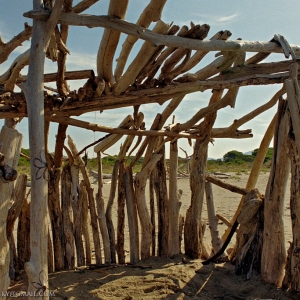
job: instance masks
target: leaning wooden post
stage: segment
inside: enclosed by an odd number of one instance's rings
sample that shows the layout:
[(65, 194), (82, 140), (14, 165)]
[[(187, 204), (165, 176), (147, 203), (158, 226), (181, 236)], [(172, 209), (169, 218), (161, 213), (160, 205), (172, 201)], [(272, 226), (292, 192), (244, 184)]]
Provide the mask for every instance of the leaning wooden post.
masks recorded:
[(221, 248), (223, 244), (221, 238), (219, 237), (218, 224), (218, 219), (215, 214), (214, 202), (213, 197), (212, 185), (211, 182), (206, 181), (205, 184), (205, 188), (206, 200), (208, 216), (210, 233), (211, 233), (211, 241), (213, 249), (214, 254), (218, 252)]
[[(13, 187), (13, 183), (3, 182), (0, 180), (0, 245), (0, 292), (5, 292), (8, 287), (10, 282), (9, 275), (9, 263), (10, 261), (9, 244), (7, 239), (6, 224), (7, 217), (10, 204), (9, 202), (11, 198)], [(2, 153), (0, 156), (0, 161), (1, 167), (6, 164), (14, 168), (17, 166), (19, 155), (21, 149), (22, 135), (16, 130), (3, 125), (0, 135), (0, 149)], [(0, 299), (6, 299), (6, 296), (3, 296), (0, 294)], [(1, 175), (2, 173), (2, 167), (1, 169)]]
[(274, 151), (271, 170), (266, 192), (264, 206), (264, 226), (263, 245), (261, 267), (261, 272), (262, 280), (266, 283), (273, 284), (279, 287), (281, 287), (284, 274), (284, 270), (286, 259), (284, 228), (283, 218), (285, 194), (288, 178), (290, 166), (290, 162), (287, 158), (288, 150), (287, 143), (287, 139), (289, 128), (289, 118), (287, 110), (287, 104), (285, 100), (279, 101), (278, 118), (274, 139)]
[[(31, 220), (30, 224), (31, 230), (30, 242), (31, 248), (31, 257), (29, 262), (25, 264), (25, 269), (28, 276), (28, 292), (32, 295), (38, 290), (34, 282), (40, 282), (42, 287), (47, 290), (48, 286), (48, 264), (47, 260), (48, 246), (47, 202), (48, 194), (47, 182), (44, 175), (46, 174), (47, 168), (45, 156), (44, 131), (44, 88), (43, 90), (45, 56), (49, 41), (58, 20), (63, 4), (63, 0), (56, 0), (55, 5), (48, 20), (47, 21), (33, 20), (33, 30), (30, 53), (30, 63), (28, 71), (28, 79), (22, 86), (27, 102), (29, 130), (29, 141), (31, 153), (31, 177), (32, 181), (31, 202)], [(43, 1), (41, 0), (33, 0), (33, 10), (40, 11)], [(48, 299), (47, 292), (42, 295), (37, 297), (33, 296), (29, 296), (28, 299)]]

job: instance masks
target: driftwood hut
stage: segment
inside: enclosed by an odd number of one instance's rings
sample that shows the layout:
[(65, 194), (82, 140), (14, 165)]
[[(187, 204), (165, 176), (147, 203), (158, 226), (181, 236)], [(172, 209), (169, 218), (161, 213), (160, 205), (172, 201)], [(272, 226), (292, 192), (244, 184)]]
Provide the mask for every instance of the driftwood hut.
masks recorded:
[[(236, 245), (229, 257), (236, 265), (237, 272), (251, 276), (252, 269), (259, 271), (263, 281), (280, 287), (284, 284), (296, 291), (300, 291), (299, 260), (299, 233), (296, 229), (299, 225), (299, 156), (300, 146), (298, 66), (300, 47), (289, 44), (283, 36), (277, 35), (269, 42), (252, 42), (230, 39), (231, 33), (227, 30), (211, 33), (209, 24), (193, 24), (180, 27), (174, 24), (165, 24), (160, 17), (166, 0), (150, 0), (135, 25), (125, 20), (128, 1), (110, 1), (108, 12), (106, 16), (84, 15), (84, 11), (98, 0), (84, 0), (73, 6), (72, 1), (33, 0), (33, 10), (23, 15), (33, 20), (33, 26), (25, 25), (25, 29), (7, 43), (0, 40), (0, 63), (4, 62), (12, 51), (26, 40), (30, 39), (32, 48), (20, 55), (0, 78), (0, 118), (6, 119), (0, 135), (0, 214), (1, 218), (0, 237), (0, 290), (5, 292), (16, 271), (25, 268), (29, 279), (29, 292), (46, 291), (49, 272), (91, 264), (125, 263), (124, 239), (124, 222), (127, 217), (130, 230), (130, 262), (135, 263), (152, 255), (173, 256), (180, 253), (182, 233), (185, 254), (193, 258), (204, 259), (203, 263), (220, 260), (235, 230), (239, 227)], [(277, 104), (278, 109), (263, 138), (246, 187), (241, 189), (206, 174), (207, 149), (211, 140), (219, 138), (243, 139), (252, 137), (252, 130), (240, 130), (241, 126)], [(66, 64), (69, 51), (67, 39), (70, 26), (104, 27), (94, 70), (67, 71)], [(274, 91), (274, 96), (225, 128), (214, 128), (217, 112), (227, 106), (235, 107), (237, 94), (243, 86), (281, 84), (281, 88)], [(98, 189), (94, 190), (80, 153), (71, 137), (66, 135), (69, 125), (107, 133), (94, 147), (98, 160)], [(219, 236), (213, 202), (211, 184), (216, 184), (241, 194), (241, 202), (223, 237)], [(178, 161), (178, 139), (194, 140), (194, 150), (190, 166), (191, 201), (186, 216), (180, 216), (180, 193), (177, 187)], [(211, 90), (211, 96), (193, 117), (181, 123), (165, 124), (188, 93)], [(20, 152), (22, 137), (15, 128), (24, 117), (28, 118), (30, 142), (31, 182), (30, 202), (26, 189), (27, 176), (14, 173)], [(102, 124), (93, 124), (76, 117), (92, 111), (102, 111), (131, 106), (133, 111), (115, 128)], [(101, 154), (122, 138), (124, 138), (112, 174), (110, 194), (105, 202), (102, 188), (102, 175)], [(287, 253), (285, 247), (282, 217), (285, 190), (291, 173), (291, 219), (293, 231), (293, 240)], [(259, 172), (273, 136), (275, 151), (266, 192), (255, 189)], [(207, 199), (212, 240), (212, 257), (203, 244), (201, 213), (205, 194)], [(157, 115), (151, 124), (145, 124), (142, 106), (151, 103), (167, 103), (165, 109)], [(58, 124), (54, 154), (48, 151), (48, 134), (51, 121)], [(44, 74), (45, 58), (57, 62), (57, 73)], [(218, 51), (213, 61), (195, 71), (203, 58), (211, 51)], [(74, 92), (69, 89), (69, 82), (82, 78), (87, 82)], [(114, 225), (111, 217), (113, 201), (116, 197), (118, 208), (118, 222)], [(143, 41), (138, 54), (128, 62), (132, 47), (138, 41)], [(170, 167), (167, 174), (165, 162), (166, 153), (165, 146), (170, 143)], [(282, 53), (282, 61), (264, 62), (273, 53)], [(132, 169), (143, 155), (142, 170), (134, 176)], [(120, 52), (116, 52), (121, 33), (127, 35)], [(46, 88), (47, 82), (56, 82), (56, 89)], [(21, 70), (28, 64), (28, 75), (20, 75)], [(14, 237), (13, 227), (18, 218), (17, 237)], [(146, 200), (146, 185), (148, 181), (150, 204)], [(126, 160), (135, 148), (134, 160)], [(63, 150), (68, 155), (68, 161), (63, 163)], [(95, 249), (95, 262), (91, 257), (91, 250)], [(15, 86), (20, 86), (22, 92), (15, 92)], [(159, 228), (155, 232), (155, 220)]]

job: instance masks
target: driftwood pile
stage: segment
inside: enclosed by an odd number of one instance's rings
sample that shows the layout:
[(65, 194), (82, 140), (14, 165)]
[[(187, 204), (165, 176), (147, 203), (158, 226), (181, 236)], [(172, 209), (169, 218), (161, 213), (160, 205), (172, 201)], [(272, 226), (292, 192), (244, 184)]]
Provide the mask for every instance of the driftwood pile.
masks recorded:
[[(127, 214), (130, 233), (130, 262), (134, 263), (151, 255), (172, 256), (180, 253), (182, 233), (184, 231), (184, 253), (193, 258), (201, 258), (206, 251), (203, 242), (201, 214), (206, 190), (214, 256), (209, 260), (218, 259), (238, 226), (237, 243), (229, 258), (237, 263), (237, 273), (245, 273), (249, 277), (253, 270), (261, 271), (262, 280), (280, 287), (283, 283), (299, 292), (299, 234), (296, 229), (299, 225), (299, 161), (300, 133), (298, 72), (300, 47), (289, 45), (283, 36), (277, 35), (269, 42), (228, 41), (232, 33), (226, 30), (210, 35), (208, 24), (184, 26), (170, 25), (161, 21), (161, 12), (167, 0), (151, 0), (135, 24), (125, 21), (128, 1), (111, 0), (107, 16), (94, 16), (81, 14), (98, 0), (84, 0), (72, 7), (72, 1), (45, 1), (41, 10), (41, 0), (33, 0), (33, 11), (23, 14), (33, 20), (33, 28), (26, 23), (24, 31), (7, 43), (0, 40), (0, 63), (4, 62), (10, 53), (24, 41), (31, 38), (31, 48), (19, 56), (5, 73), (0, 76), (0, 118), (7, 120), (1, 132), (2, 151), (7, 159), (6, 164), (15, 168), (21, 146), (21, 138), (14, 126), (24, 117), (28, 117), (31, 155), (31, 199), (29, 203), (24, 193), (24, 176), (18, 176), (15, 193), (19, 195), (10, 207), (13, 184), (0, 182), (1, 249), (0, 276), (0, 290), (5, 292), (9, 283), (8, 272), (13, 278), (14, 268), (25, 268), (29, 279), (29, 292), (37, 291), (34, 282), (40, 282), (43, 289), (47, 289), (48, 270), (55, 271), (91, 263), (91, 250), (95, 249), (95, 263), (125, 263), (124, 238), (124, 223)], [(277, 104), (279, 108), (264, 136), (245, 189), (229, 186), (206, 175), (207, 146), (215, 138), (252, 138), (251, 129), (239, 130), (241, 126)], [(67, 44), (69, 26), (105, 27), (96, 62), (96, 75), (93, 70), (66, 71), (66, 62), (69, 51)], [(225, 128), (214, 128), (217, 111), (229, 105), (234, 109), (239, 89), (244, 86), (282, 84), (271, 99)], [(95, 195), (83, 162), (71, 138), (65, 143), (68, 125), (108, 133), (94, 148), (98, 158), (98, 189)], [(216, 183), (242, 194), (241, 203), (222, 238), (218, 234), (210, 182)], [(180, 215), (180, 194), (177, 186), (178, 164), (178, 142), (180, 138), (195, 140), (190, 169), (191, 204), (185, 217)], [(165, 124), (188, 93), (208, 90), (212, 91), (208, 104), (183, 123)], [(117, 128), (85, 122), (71, 117), (94, 111), (100, 111), (131, 106), (133, 111)], [(101, 154), (123, 137), (122, 143), (112, 175), (110, 196), (105, 204), (102, 188)], [(284, 194), (289, 173), (290, 160), (292, 162), (291, 209), (293, 239), (287, 258), (282, 221)], [(275, 152), (265, 199), (255, 189), (258, 175), (273, 136)], [(155, 117), (152, 124), (145, 124), (141, 105), (166, 102), (164, 110)], [(50, 122), (58, 122), (55, 151), (52, 155), (48, 148), (48, 137)], [(19, 215), (19, 234), (26, 238), (14, 247), (11, 228)], [(44, 62), (46, 57), (57, 62), (57, 74), (44, 74)], [(263, 62), (272, 53), (284, 53), (286, 61)], [(86, 83), (77, 90), (70, 90), (69, 82), (75, 79), (87, 79)], [(200, 66), (203, 58), (211, 51), (219, 51), (212, 62), (205, 66)], [(118, 219), (117, 225), (112, 223), (112, 204), (117, 193)], [(140, 39), (145, 40), (137, 55), (131, 60), (130, 55), (132, 47)], [(121, 33), (128, 35), (119, 54), (116, 52)], [(133, 180), (133, 168), (143, 155), (142, 167)], [(170, 146), (168, 180), (165, 162), (167, 142)], [(68, 164), (62, 164), (63, 150), (68, 154)], [(46, 82), (56, 82), (57, 89), (46, 87)], [(89, 217), (92, 230), (92, 243), (87, 228)], [(148, 204), (145, 188), (148, 181), (150, 187)], [(19, 73), (28, 64), (28, 74), (24, 76)], [(30, 238), (26, 233), (30, 215)], [(152, 22), (156, 23), (152, 31), (147, 29)], [(15, 86), (20, 86), (23, 92), (15, 92)], [(117, 57), (117, 65), (113, 71), (113, 61)], [(100, 236), (104, 245), (102, 255)], [(128, 160), (134, 151), (135, 155), (132, 160)], [(83, 179), (79, 181), (79, 170)], [(47, 226), (50, 218), (51, 229)]]

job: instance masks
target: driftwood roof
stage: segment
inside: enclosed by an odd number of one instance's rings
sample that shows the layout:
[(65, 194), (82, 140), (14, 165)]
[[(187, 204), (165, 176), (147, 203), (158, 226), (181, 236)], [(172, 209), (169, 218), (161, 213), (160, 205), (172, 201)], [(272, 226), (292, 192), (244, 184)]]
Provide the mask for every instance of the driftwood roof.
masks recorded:
[[(181, 131), (183, 136), (197, 138), (193, 126), (208, 114), (228, 106), (234, 107), (237, 94), (240, 87), (251, 85), (266, 85), (282, 83), (288, 78), (290, 65), (297, 60), (300, 50), (299, 46), (289, 45), (283, 36), (277, 35), (269, 42), (253, 42), (238, 40), (230, 40), (231, 33), (226, 30), (211, 34), (209, 24), (192, 24), (180, 27), (174, 24), (166, 24), (159, 18), (166, 0), (151, 0), (135, 25), (126, 21), (126, 11), (128, 2), (111, 1), (107, 17), (80, 14), (97, 1), (84, 0), (72, 8), (72, 1), (66, 1), (56, 27), (51, 37), (46, 56), (53, 61), (57, 61), (57, 73), (44, 75), (45, 90), (45, 116), (47, 120), (105, 132), (115, 132), (131, 134), (160, 135), (176, 136)], [(209, 90), (228, 90), (226, 94), (217, 102), (202, 108), (189, 120), (159, 133), (141, 130), (134, 133), (127, 128), (114, 129), (106, 127), (69, 118), (88, 112), (133, 106), (136, 113), (140, 104), (163, 103), (171, 99), (179, 103), (187, 93)], [(105, 27), (104, 33), (102, 37), (94, 70), (79, 70), (75, 72), (68, 72), (65, 68), (69, 50), (66, 42), (70, 26)], [(19, 56), (5, 73), (0, 76), (0, 118), (27, 117), (27, 106), (23, 92), (14, 92), (16, 85), (20, 87), (27, 77), (20, 75), (20, 71), (29, 63), (30, 51), (28, 50)], [(238, 127), (274, 105), (285, 92), (283, 87), (269, 102), (234, 123), (229, 128), (212, 129), (212, 137), (228, 137), (239, 138), (251, 136), (251, 131), (239, 131)], [(24, 31), (6, 43), (0, 40), (0, 62), (7, 60), (9, 54), (24, 41), (31, 37), (32, 28), (26, 23)], [(31, 11), (24, 14), (25, 17), (47, 21), (52, 11), (51, 1), (45, 1), (45, 9), (41, 11)], [(125, 67), (133, 45), (140, 39), (144, 41), (136, 57)], [(215, 59), (203, 68), (196, 69), (202, 59), (211, 51), (217, 51)], [(68, 81), (86, 78), (86, 83), (76, 91), (69, 91)], [(272, 62), (262, 62), (272, 53), (283, 53), (287, 60)], [(120, 53), (116, 52), (121, 33), (128, 34)], [(47, 82), (56, 82), (57, 89), (47, 88)], [(152, 30), (147, 29), (153, 21), (155, 25)], [(245, 60), (247, 52), (254, 54)], [(117, 59), (115, 70), (112, 62)]]

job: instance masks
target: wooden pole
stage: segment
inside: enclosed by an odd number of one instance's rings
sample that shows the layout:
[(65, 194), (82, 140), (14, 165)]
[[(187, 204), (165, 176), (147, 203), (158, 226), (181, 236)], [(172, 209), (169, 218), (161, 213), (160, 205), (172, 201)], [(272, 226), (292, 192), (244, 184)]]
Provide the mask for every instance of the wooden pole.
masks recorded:
[(97, 151), (98, 172), (98, 192), (96, 196), (97, 208), (99, 226), (102, 238), (104, 251), (104, 259), (106, 264), (110, 264), (111, 262), (111, 257), (110, 246), (108, 230), (107, 226), (106, 221), (104, 206), (103, 187), (102, 161), (101, 154), (102, 153), (98, 152)]
[(139, 259), (139, 238), (138, 221), (136, 201), (134, 189), (133, 177), (132, 170), (130, 167), (125, 167), (125, 191), (126, 201), (128, 220), (129, 231), (130, 247), (130, 263), (137, 263)]
[(180, 249), (179, 248), (179, 238), (178, 240), (179, 232), (179, 213), (178, 190), (177, 182), (178, 166), (178, 149), (177, 140), (170, 143), (170, 148), (169, 171), (169, 228), (169, 256), (171, 257), (179, 253)]
[(215, 254), (219, 251), (223, 244), (221, 238), (219, 237), (218, 224), (218, 219), (216, 216), (215, 212), (213, 196), (212, 185), (210, 182), (205, 182), (205, 186), (206, 200), (208, 216), (209, 226), (210, 231), (211, 235), (211, 241), (213, 249), (213, 253)]
[[(29, 136), (29, 142), (31, 153), (31, 179), (32, 183), (31, 198), (31, 215), (30, 219), (31, 233), (30, 239), (31, 251), (31, 257), (29, 262), (25, 264), (25, 268), (28, 278), (28, 291), (31, 295), (27, 299), (49, 299), (49, 295), (45, 293), (41, 296), (36, 297), (32, 296), (38, 290), (34, 282), (39, 282), (43, 289), (47, 292), (48, 284), (48, 264), (47, 260), (48, 244), (47, 203), (48, 195), (47, 182), (44, 175), (47, 174), (47, 168), (45, 156), (44, 141), (44, 98), (43, 81), (45, 56), (50, 38), (57, 23), (63, 4), (63, 0), (57, 0), (51, 12), (51, 15), (46, 22), (38, 20), (33, 20), (33, 32), (31, 41), (30, 56), (30, 63), (28, 71), (28, 80), (21, 86), (24, 92), (27, 100), (28, 110)], [(39, 0), (33, 0), (33, 9), (40, 12), (43, 1)]]

